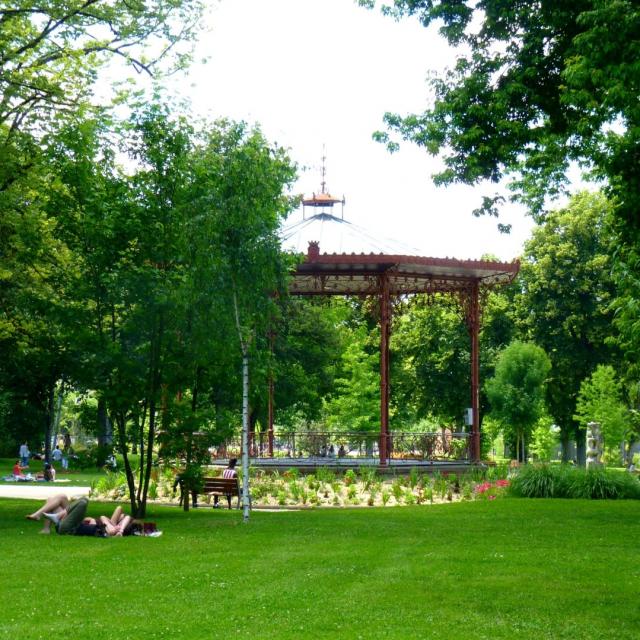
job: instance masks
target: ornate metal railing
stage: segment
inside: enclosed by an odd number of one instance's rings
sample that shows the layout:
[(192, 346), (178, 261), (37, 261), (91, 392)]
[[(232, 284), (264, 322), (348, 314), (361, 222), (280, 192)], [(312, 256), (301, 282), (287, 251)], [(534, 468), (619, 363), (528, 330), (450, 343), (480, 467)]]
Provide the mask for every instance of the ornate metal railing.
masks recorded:
[[(250, 434), (250, 456), (257, 458), (336, 459), (361, 459), (368, 458), (379, 459), (382, 434), (373, 432), (347, 432), (305, 431), (303, 432), (274, 432), (271, 444), (269, 434), (264, 432)], [(393, 460), (440, 460), (465, 461), (469, 459), (469, 446), (470, 442), (468, 433), (454, 433), (447, 430), (439, 432), (424, 433), (404, 432), (392, 432), (387, 436), (387, 445), (388, 457)], [(241, 456), (241, 438), (238, 436), (230, 439), (220, 446), (211, 450), (213, 459), (222, 459)]]

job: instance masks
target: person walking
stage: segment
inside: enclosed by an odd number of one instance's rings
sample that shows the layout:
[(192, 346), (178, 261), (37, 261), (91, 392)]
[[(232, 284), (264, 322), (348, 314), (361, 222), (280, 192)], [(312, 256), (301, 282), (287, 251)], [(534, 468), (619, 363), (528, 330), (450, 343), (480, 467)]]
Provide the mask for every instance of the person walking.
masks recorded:
[(63, 455), (61, 450), (60, 449), (59, 445), (56, 445), (55, 449), (52, 451), (51, 456), (53, 462), (57, 463), (61, 463), (62, 461)]
[(28, 467), (29, 465), (30, 452), (26, 441), (20, 445), (19, 452), (19, 459), (20, 457), (22, 467)]

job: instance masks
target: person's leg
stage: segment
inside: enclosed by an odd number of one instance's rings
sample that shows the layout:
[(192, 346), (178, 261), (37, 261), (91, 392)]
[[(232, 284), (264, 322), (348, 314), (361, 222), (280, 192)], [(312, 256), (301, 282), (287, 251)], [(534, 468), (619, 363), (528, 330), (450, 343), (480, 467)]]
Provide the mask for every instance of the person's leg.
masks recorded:
[(120, 536), (124, 535), (126, 531), (133, 521), (130, 515), (123, 516), (118, 525), (118, 531), (116, 535)]
[(109, 537), (116, 535), (118, 528), (111, 520), (111, 519), (106, 516), (100, 516), (99, 521), (104, 525), (106, 535)]
[(110, 519), (113, 525), (117, 525), (123, 517), (122, 507), (121, 506), (117, 506), (114, 511), (113, 514)]
[(58, 533), (62, 535), (69, 534), (73, 534), (75, 530), (85, 517), (88, 506), (88, 498), (83, 497), (70, 504), (65, 518), (61, 520), (58, 526)]
[(43, 513), (56, 513), (64, 509), (67, 509), (69, 505), (69, 500), (65, 494), (57, 494), (57, 495), (50, 497), (41, 508), (31, 514), (27, 515), (26, 518), (32, 520), (40, 520)]
[(232, 508), (232, 496), (229, 494), (227, 494), (226, 497), (227, 497), (228, 505), (228, 509), (231, 510)]

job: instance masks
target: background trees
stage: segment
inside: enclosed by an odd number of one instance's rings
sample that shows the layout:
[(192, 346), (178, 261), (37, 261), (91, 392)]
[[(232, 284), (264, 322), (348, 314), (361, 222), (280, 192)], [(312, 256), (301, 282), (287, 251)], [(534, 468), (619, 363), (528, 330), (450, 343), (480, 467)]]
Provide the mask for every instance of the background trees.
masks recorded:
[(544, 392), (551, 363), (543, 350), (534, 344), (515, 341), (511, 344), (499, 355), (494, 377), (487, 381), (485, 388), (491, 404), (491, 415), (501, 422), (507, 435), (514, 439), (518, 460), (525, 462), (527, 442), (530, 438), (532, 430), (544, 411)]
[(544, 349), (552, 363), (547, 394), (549, 413), (560, 428), (564, 459), (568, 457), (567, 442), (574, 438), (578, 444), (578, 459), (584, 462), (584, 432), (574, 420), (577, 395), (582, 381), (592, 373), (598, 364), (616, 362), (618, 351), (610, 344), (615, 332), (612, 326), (613, 312), (611, 306), (616, 294), (616, 286), (611, 273), (614, 240), (609, 225), (611, 205), (603, 195), (584, 192), (573, 197), (567, 207), (551, 212), (533, 232), (532, 237), (526, 244), (519, 279), (520, 291), (515, 300), (515, 311), (523, 337), (534, 342)]

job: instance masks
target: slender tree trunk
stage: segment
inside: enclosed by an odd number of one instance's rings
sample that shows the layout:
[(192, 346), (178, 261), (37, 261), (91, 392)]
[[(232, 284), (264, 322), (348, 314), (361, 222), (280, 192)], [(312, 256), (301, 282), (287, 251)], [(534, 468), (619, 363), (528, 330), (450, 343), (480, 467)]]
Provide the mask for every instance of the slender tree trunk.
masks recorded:
[(113, 435), (111, 422), (109, 418), (105, 398), (100, 397), (98, 401), (98, 430), (99, 428), (98, 443), (101, 446), (109, 446), (113, 444)]
[(561, 446), (561, 460), (564, 464), (569, 462), (569, 448), (570, 436), (567, 429), (561, 428), (560, 436)]
[(586, 433), (581, 429), (576, 431), (576, 457), (578, 466), (585, 467), (586, 465)]
[(53, 431), (53, 440), (57, 445), (58, 438), (59, 428), (61, 417), (61, 410), (63, 398), (63, 392), (64, 388), (61, 383), (60, 389), (57, 395), (57, 399), (55, 413)]
[(118, 432), (118, 438), (120, 445), (120, 451), (123, 457), (125, 469), (125, 474), (129, 493), (131, 509), (131, 513), (134, 514), (138, 512), (138, 506), (136, 494), (135, 479), (126, 448), (126, 418), (122, 412), (116, 412), (116, 424)]
[(161, 356), (164, 333), (164, 314), (161, 310), (158, 315), (158, 324), (155, 339), (152, 345), (150, 376), (149, 405), (149, 422), (148, 437), (146, 447), (146, 461), (142, 491), (139, 503), (137, 517), (142, 518), (146, 515), (146, 504), (151, 474), (157, 416), (156, 415), (156, 401), (157, 395), (162, 387)]
[(47, 406), (45, 422), (45, 461), (49, 463), (51, 462), (51, 441), (54, 421), (55, 419), (54, 413), (55, 413), (54, 407), (55, 401), (55, 383), (52, 382), (47, 389)]
[(249, 395), (249, 360), (246, 348), (243, 348), (242, 369), (243, 388), (242, 401), (242, 457), (243, 485), (243, 520), (245, 523), (249, 521), (250, 501), (249, 490)]
[(239, 308), (236, 293), (234, 288), (233, 295), (233, 299), (236, 323), (242, 355), (242, 377), (243, 381), (242, 404), (242, 460), (243, 482), (243, 523), (249, 522), (250, 503), (249, 468), (249, 358), (249, 344), (245, 337), (240, 321)]

